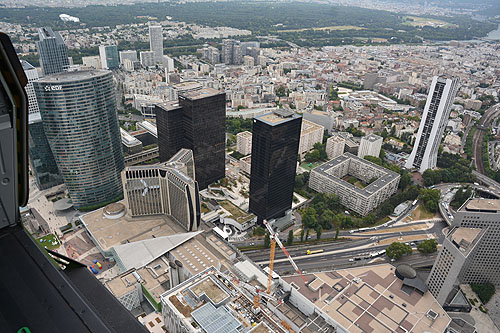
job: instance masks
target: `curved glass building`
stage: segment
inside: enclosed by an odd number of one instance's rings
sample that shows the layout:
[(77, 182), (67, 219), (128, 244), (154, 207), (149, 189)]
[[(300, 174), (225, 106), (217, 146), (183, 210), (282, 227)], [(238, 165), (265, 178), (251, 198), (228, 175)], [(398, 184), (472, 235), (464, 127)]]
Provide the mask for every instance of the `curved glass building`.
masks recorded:
[(61, 174), (76, 208), (88, 208), (117, 200), (122, 196), (122, 189), (120, 173), (124, 167), (124, 162), (121, 144), (121, 140), (116, 111), (116, 103), (112, 75), (111, 71), (92, 71), (65, 72), (43, 77), (34, 84), (46, 136)]

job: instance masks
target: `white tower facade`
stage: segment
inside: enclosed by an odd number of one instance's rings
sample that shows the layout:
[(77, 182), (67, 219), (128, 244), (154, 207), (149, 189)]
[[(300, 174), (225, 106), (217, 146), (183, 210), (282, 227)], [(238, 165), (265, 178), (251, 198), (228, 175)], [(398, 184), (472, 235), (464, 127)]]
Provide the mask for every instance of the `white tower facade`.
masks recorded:
[(154, 52), (156, 61), (162, 62), (163, 50), (163, 36), (162, 27), (160, 26), (149, 26), (150, 49), (150, 50)]
[(406, 164), (406, 169), (418, 169), (420, 173), (436, 167), (438, 151), (445, 128), (447, 124), (453, 102), (459, 89), (459, 82), (458, 78), (450, 79), (441, 78), (436, 76), (433, 79), (417, 135), (414, 147)]

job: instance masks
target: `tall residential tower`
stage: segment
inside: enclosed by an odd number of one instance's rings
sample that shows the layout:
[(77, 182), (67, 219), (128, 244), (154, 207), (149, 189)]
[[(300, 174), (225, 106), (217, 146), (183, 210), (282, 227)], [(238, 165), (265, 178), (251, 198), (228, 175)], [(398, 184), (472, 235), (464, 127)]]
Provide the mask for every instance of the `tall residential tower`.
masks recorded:
[(251, 212), (257, 215), (260, 221), (284, 216), (286, 211), (292, 208), (293, 193), (300, 136), (302, 120), (302, 116), (290, 111), (281, 109), (255, 118), (252, 133), (252, 153), (250, 185), (250, 197), (249, 208)]
[(158, 25), (154, 25), (156, 26), (149, 26), (149, 31), (150, 51), (154, 51), (155, 60), (156, 62), (160, 62), (162, 61), (163, 53), (163, 36), (162, 27)]
[(122, 195), (122, 189), (120, 173), (124, 167), (124, 162), (116, 110), (116, 104), (112, 73), (108, 71), (93, 70), (89, 71), (66, 72), (47, 76), (34, 83), (46, 135), (58, 167), (76, 208), (99, 205), (119, 199)]
[(61, 36), (58, 32), (54, 32), (50, 27), (46, 27), (42, 28), (39, 28), (39, 40), (36, 44), (39, 52), (40, 60), (40, 64), (45, 75), (48, 75), (62, 72), (69, 68), (69, 59), (67, 53), (67, 48)]
[(447, 124), (453, 102), (459, 89), (459, 81), (457, 78), (453, 79), (446, 79), (434, 76), (431, 86), (420, 124), (415, 144), (406, 164), (406, 168), (411, 169), (418, 169), (422, 174), (425, 170), (435, 168), (437, 163), (437, 158), (439, 146), (441, 142), (443, 134)]

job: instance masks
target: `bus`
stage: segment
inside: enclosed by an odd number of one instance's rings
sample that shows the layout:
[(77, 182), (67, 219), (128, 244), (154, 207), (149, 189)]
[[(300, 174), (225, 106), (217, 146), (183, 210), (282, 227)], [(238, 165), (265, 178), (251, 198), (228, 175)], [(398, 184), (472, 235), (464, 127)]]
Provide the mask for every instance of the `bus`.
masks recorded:
[(325, 250), (321, 249), (319, 250), (307, 250), (306, 254), (309, 255), (319, 253), (321, 253)]

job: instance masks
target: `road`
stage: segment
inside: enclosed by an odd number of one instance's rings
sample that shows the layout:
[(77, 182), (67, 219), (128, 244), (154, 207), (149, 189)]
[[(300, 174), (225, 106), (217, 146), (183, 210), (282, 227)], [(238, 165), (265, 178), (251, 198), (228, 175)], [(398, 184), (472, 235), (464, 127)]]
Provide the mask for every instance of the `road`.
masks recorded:
[(481, 119), (474, 134), (473, 139), (473, 158), (475, 167), (478, 172), (484, 175), (485, 171), (482, 158), (482, 146), (484, 138), (486, 131), (490, 130), (492, 120), (497, 118), (500, 114), (500, 103), (487, 110)]
[[(364, 259), (357, 261), (349, 261), (351, 258), (368, 256), (370, 252), (379, 251), (385, 249), (389, 245), (378, 245), (378, 242), (389, 238), (420, 235), (425, 238), (431, 234), (436, 237), (438, 242), (442, 243), (444, 236), (441, 230), (448, 225), (443, 221), (434, 223), (431, 228), (419, 230), (402, 232), (394, 231), (389, 227), (378, 230), (383, 232), (375, 235), (373, 234), (364, 235), (367, 237), (357, 240), (353, 240), (313, 245), (307, 244), (287, 248), (294, 260), (301, 270), (314, 270), (356, 266), (365, 265), (374, 262), (386, 262), (389, 260), (386, 256), (382, 256), (376, 260), (372, 259)], [(275, 262), (274, 267), (277, 272), (283, 274), (292, 273), (293, 269), (287, 259), (283, 252), (277, 249), (275, 257)], [(269, 250), (256, 250), (245, 252), (246, 255), (255, 262), (264, 266), (268, 266), (269, 256)], [(414, 262), (425, 259), (427, 264), (432, 264), (433, 260), (428, 257), (423, 258), (418, 255), (414, 255), (409, 259), (402, 259), (398, 261), (407, 260)], [(306, 254), (307, 250), (317, 250), (320, 249), (324, 252), (311, 255)], [(363, 236), (362, 232), (349, 235)], [(377, 240), (373, 240), (373, 236), (378, 236)], [(411, 225), (418, 225), (423, 223), (415, 223)]]

